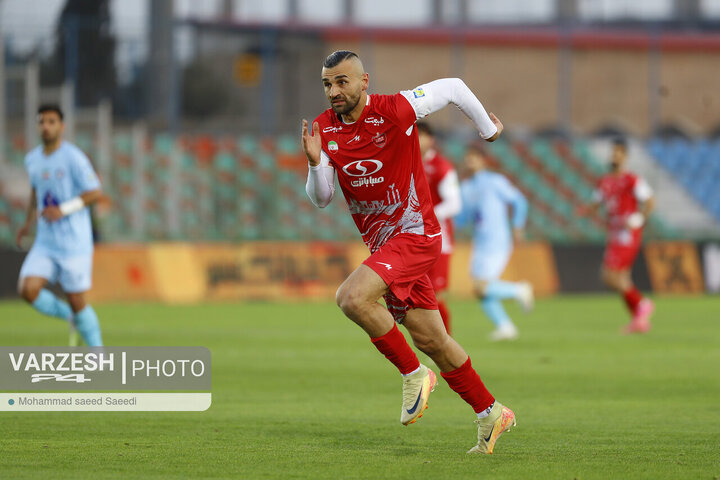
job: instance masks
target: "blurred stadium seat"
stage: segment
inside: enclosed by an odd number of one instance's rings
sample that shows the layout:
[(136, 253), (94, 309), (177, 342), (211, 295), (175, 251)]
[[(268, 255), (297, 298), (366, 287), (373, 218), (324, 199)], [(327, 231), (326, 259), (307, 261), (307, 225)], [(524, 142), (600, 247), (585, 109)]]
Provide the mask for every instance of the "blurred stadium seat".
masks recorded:
[(656, 138), (647, 142), (647, 148), (657, 162), (679, 181), (695, 200), (713, 215), (716, 219), (720, 220), (720, 191), (717, 187), (720, 182), (720, 139), (692, 141), (680, 138), (666, 139)]
[[(243, 135), (236, 139), (225, 137), (156, 135), (143, 146), (141, 179), (134, 166), (132, 136), (118, 132), (113, 139), (110, 178), (104, 179), (104, 188), (113, 201), (112, 212), (101, 222), (104, 240), (213, 240), (246, 241), (262, 239), (292, 240), (305, 239), (340, 240), (357, 239), (356, 230), (341, 195), (324, 210), (319, 211), (311, 205), (304, 192), (306, 165), (296, 137), (283, 134), (275, 138)], [(603, 163), (594, 155), (586, 140), (550, 140), (538, 137), (527, 141), (501, 139), (489, 145), (491, 167), (503, 173), (521, 189), (530, 201), (528, 234), (531, 239), (545, 239), (556, 243), (599, 242), (605, 237), (602, 217), (578, 218), (574, 212), (574, 206), (590, 202), (595, 183), (604, 170)], [(720, 157), (720, 140), (664, 140), (655, 138), (646, 143), (646, 148), (662, 167), (671, 172), (693, 197), (720, 220), (720, 192), (715, 187), (720, 181), (720, 164), (713, 160)], [(11, 245), (15, 229), (24, 221), (25, 204), (0, 198), (0, 242)], [(648, 238), (675, 238), (681, 235), (656, 213), (650, 220), (647, 231)], [(466, 147), (462, 142), (450, 139), (442, 146), (448, 157), (462, 170), (462, 160)], [(140, 234), (133, 229), (136, 204), (144, 207)], [(90, 137), (79, 135), (79, 142), (93, 159), (95, 147)], [(21, 143), (13, 142), (9, 158), (22, 159)], [(172, 231), (168, 220), (174, 210), (178, 218), (178, 231)], [(175, 177), (172, 173), (171, 162), (179, 163)], [(469, 233), (460, 231), (461, 239)]]

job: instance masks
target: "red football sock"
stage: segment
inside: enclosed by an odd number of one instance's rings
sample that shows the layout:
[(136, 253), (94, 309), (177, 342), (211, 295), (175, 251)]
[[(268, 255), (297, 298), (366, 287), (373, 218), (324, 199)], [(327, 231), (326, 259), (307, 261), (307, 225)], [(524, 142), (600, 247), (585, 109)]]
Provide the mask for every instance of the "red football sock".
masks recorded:
[(642, 301), (643, 297), (641, 293), (633, 286), (628, 290), (623, 293), (623, 298), (629, 311), (634, 314), (636, 312), (638, 304)]
[(451, 335), (451, 330), (450, 313), (445, 302), (443, 301), (438, 301), (438, 308), (444, 324), (447, 333)]
[(420, 363), (416, 355), (407, 342), (405, 338), (396, 325), (394, 324), (392, 329), (381, 337), (371, 338), (372, 342), (379, 351), (384, 354), (387, 359), (395, 365), (402, 374), (408, 374), (419, 368)]
[(486, 388), (481, 379), (472, 366), (469, 358), (461, 367), (449, 372), (441, 372), (441, 375), (452, 389), (462, 397), (473, 409), (477, 414), (487, 409), (495, 400), (494, 398)]

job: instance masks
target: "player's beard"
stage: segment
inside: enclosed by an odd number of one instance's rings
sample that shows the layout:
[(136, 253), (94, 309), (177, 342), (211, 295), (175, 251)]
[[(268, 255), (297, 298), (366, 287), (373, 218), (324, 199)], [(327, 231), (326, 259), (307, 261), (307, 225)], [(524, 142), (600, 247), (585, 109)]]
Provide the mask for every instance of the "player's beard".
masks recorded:
[(58, 141), (59, 137), (59, 133), (54, 135), (50, 133), (46, 134), (42, 134), (41, 137), (43, 144), (46, 146), (54, 145)]
[(338, 106), (334, 105), (331, 100), (331, 106), (334, 112), (339, 115), (345, 115), (352, 111), (356, 107), (360, 100), (361, 94), (359, 92), (356, 96), (350, 97), (344, 97), (342, 98), (345, 102), (344, 105)]
[(620, 162), (611, 162), (610, 165), (610, 171), (613, 172), (618, 172), (620, 169)]

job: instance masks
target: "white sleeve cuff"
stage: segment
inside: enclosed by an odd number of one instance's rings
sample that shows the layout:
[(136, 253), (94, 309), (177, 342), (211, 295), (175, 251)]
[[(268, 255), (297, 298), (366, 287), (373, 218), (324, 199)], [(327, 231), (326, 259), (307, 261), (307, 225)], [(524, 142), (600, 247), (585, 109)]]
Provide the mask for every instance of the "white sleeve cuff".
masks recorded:
[(306, 193), (314, 205), (320, 208), (323, 208), (328, 205), (334, 196), (335, 185), (335, 171), (333, 167), (329, 165), (329, 158), (325, 152), (321, 150), (321, 161), (319, 165), (315, 166), (309, 165), (308, 177), (306, 184)]
[(81, 210), (85, 207), (85, 203), (81, 197), (77, 196), (60, 204), (59, 208), (63, 216), (66, 216)]

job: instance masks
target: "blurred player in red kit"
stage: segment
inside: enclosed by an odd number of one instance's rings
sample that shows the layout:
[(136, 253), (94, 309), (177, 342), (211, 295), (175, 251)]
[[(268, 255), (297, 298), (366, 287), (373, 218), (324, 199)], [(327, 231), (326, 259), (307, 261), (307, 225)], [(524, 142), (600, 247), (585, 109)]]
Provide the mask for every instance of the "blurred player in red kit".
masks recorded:
[[(421, 363), (396, 324), (401, 324), (408, 330), (415, 346), (435, 362), (449, 386), (474, 409), (478, 431), (478, 442), (468, 453), (492, 453), (497, 437), (516, 423), (514, 413), (495, 399), (485, 387), (462, 347), (448, 335), (443, 325), (428, 272), (439, 257), (442, 245), (440, 226), (432, 209), (433, 203), (421, 161), (416, 121), (453, 103), (468, 116), (484, 139), (494, 141), (502, 132), (502, 123), (492, 114), (488, 115), (481, 103), (461, 79), (441, 79), (392, 95), (368, 94), (369, 77), (357, 55), (341, 49), (328, 56), (323, 65), (321, 80), (331, 107), (316, 118), (309, 132), (307, 120), (303, 120), (302, 143), (309, 167), (306, 191), (313, 203), (320, 208), (327, 206), (334, 196), (336, 176), (353, 218), (371, 254), (339, 287), (335, 298), (343, 313), (366, 332), (374, 345), (399, 371), (403, 378), (402, 424), (408, 425), (420, 418), (437, 381), (435, 373)], [(377, 302), (384, 296), (387, 308)]]
[(644, 179), (626, 169), (628, 147), (625, 139), (617, 139), (613, 142), (610, 165), (611, 171), (600, 179), (594, 197), (594, 201), (590, 206), (579, 208), (579, 214), (591, 213), (604, 205), (606, 209), (608, 234), (606, 248), (603, 260), (602, 275), (603, 281), (611, 288), (621, 294), (631, 315), (631, 321), (624, 329), (624, 333), (645, 333), (651, 328), (650, 319), (654, 309), (652, 301), (644, 297), (634, 285), (631, 276), (632, 266), (641, 248), (643, 227), (654, 206), (653, 191)]
[(452, 335), (450, 314), (445, 299), (445, 293), (448, 287), (450, 259), (452, 253), (454, 238), (452, 217), (460, 213), (462, 206), (458, 176), (453, 164), (439, 153), (436, 147), (434, 132), (426, 122), (417, 122), (420, 151), (426, 176), (430, 190), (434, 212), (440, 224), (442, 243), (441, 253), (437, 261), (431, 268), (428, 274), (433, 286), (438, 302), (438, 308), (447, 332)]

